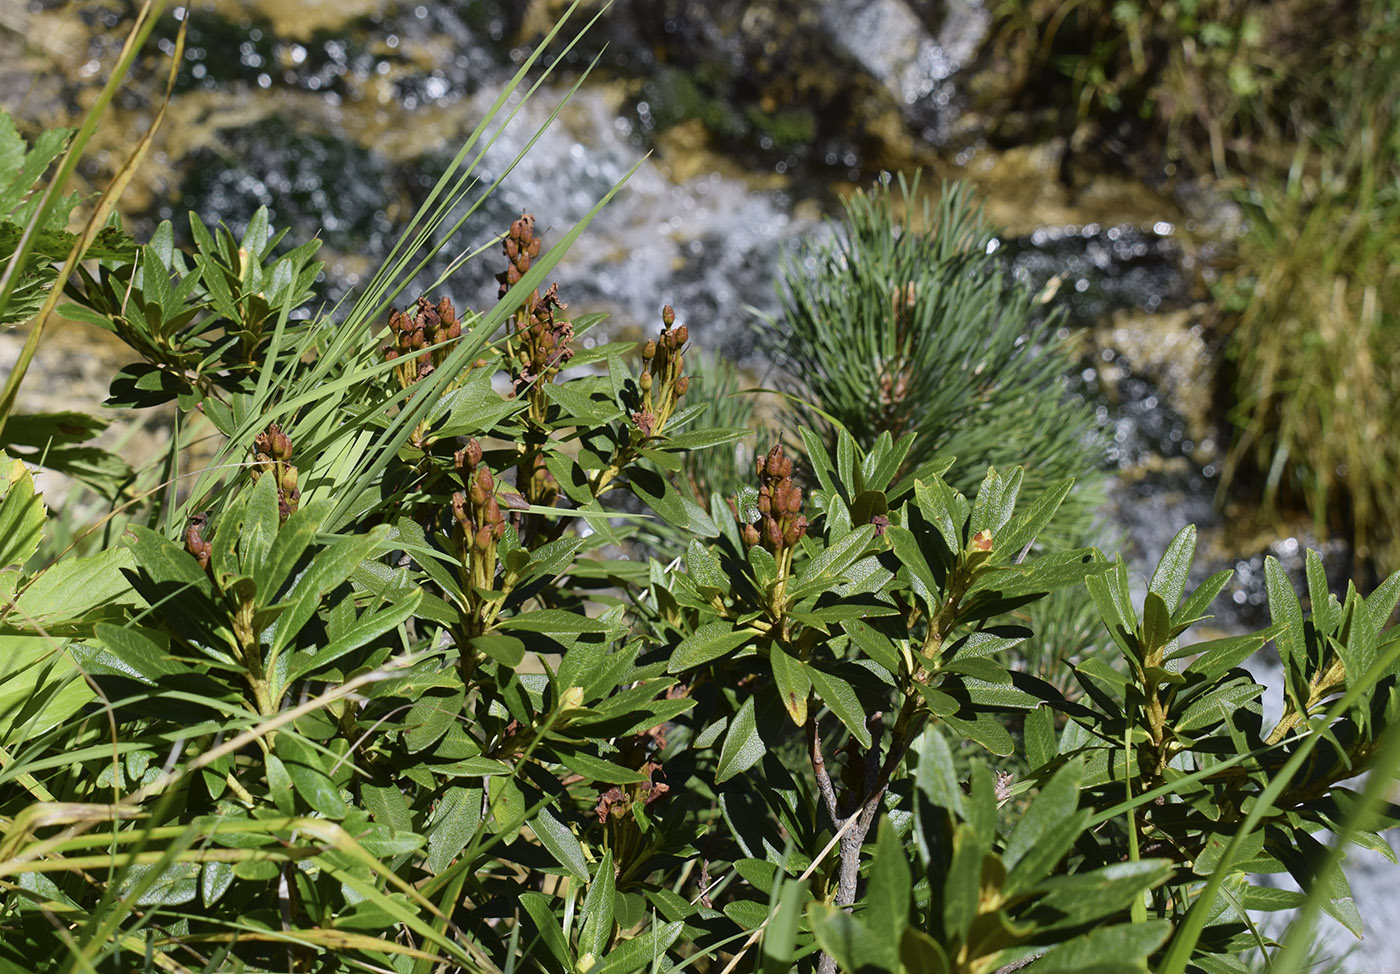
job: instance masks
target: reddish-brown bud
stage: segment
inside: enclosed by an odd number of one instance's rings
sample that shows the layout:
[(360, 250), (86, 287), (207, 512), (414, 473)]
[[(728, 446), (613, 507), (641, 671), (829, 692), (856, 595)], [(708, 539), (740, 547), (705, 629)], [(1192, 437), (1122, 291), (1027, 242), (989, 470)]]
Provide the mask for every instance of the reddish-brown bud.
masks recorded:
[(783, 539), (783, 533), (778, 521), (771, 517), (765, 517), (763, 521), (765, 537), (765, 539), (770, 550), (775, 551), (782, 547)]
[(790, 524), (784, 532), (783, 537), (784, 543), (786, 547), (793, 547), (806, 534), (807, 522), (805, 517), (799, 516)]
[(760, 489), (757, 501), (757, 505), (761, 513), (768, 514), (772, 511), (772, 498), (771, 493), (767, 485), (763, 485)]
[(468, 469), (474, 469), (482, 462), (483, 452), (481, 446), (478, 440), (472, 438), (466, 446), (464, 451), (460, 451), (465, 455), (465, 464)]
[(479, 467), (476, 471), (475, 479), (474, 483), (481, 489), (484, 494), (489, 495), (493, 493), (495, 484), (494, 479), (489, 469), (485, 467)]
[(786, 513), (795, 514), (800, 510), (802, 501), (802, 492), (800, 488), (794, 486), (787, 489), (784, 508)]
[(972, 550), (982, 552), (990, 552), (993, 547), (993, 537), (990, 531), (984, 529), (976, 533), (970, 541), (970, 546)]
[(662, 319), (665, 326), (669, 328), (674, 324), (675, 318), (675, 312), (671, 305), (668, 304), (663, 306), (662, 313)]
[(490, 547), (494, 540), (492, 527), (484, 525), (475, 532), (473, 539), (473, 547), (480, 552), (486, 552)]
[(655, 339), (647, 341), (643, 347), (642, 354), (643, 361), (649, 361), (654, 358), (657, 350), (657, 345)]
[(674, 384), (675, 391), (678, 396), (686, 394), (690, 383), (689, 377), (685, 376), (681, 376)]
[(451, 508), (454, 519), (461, 524), (466, 525), (469, 521), (469, 515), (467, 511), (467, 496), (460, 491), (453, 494), (451, 500)]
[(675, 333), (677, 344), (684, 345), (688, 340), (688, 327), (683, 324), (676, 328)]
[(744, 544), (749, 547), (759, 544), (760, 540), (760, 536), (756, 527), (752, 524), (746, 524), (743, 528), (742, 535)]

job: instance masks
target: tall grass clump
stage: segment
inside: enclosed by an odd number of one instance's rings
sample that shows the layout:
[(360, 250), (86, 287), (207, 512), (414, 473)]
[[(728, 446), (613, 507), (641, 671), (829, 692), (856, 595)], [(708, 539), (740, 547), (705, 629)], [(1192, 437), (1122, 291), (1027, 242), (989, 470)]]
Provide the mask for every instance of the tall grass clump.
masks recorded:
[[(111, 383), (111, 402), (177, 416), (156, 488), (113, 511), (119, 542), (95, 554), (46, 553), (64, 513), (48, 511), (30, 469), (51, 456), (0, 457), (0, 973), (50, 974), (149, 971), (633, 974), (674, 971), (1051, 972), (1239, 971), (1242, 952), (1296, 968), (1315, 911), (1361, 931), (1339, 856), (1348, 844), (1389, 850), (1380, 832), (1400, 822), (1383, 789), (1400, 765), (1400, 630), (1386, 625), (1400, 597), (1400, 574), (1363, 596), (1332, 597), (1315, 554), (1305, 562), (1308, 610), (1278, 561), (1265, 563), (1272, 624), (1257, 632), (1193, 643), (1229, 571), (1189, 589), (1196, 531), (1184, 527), (1137, 591), (1122, 559), (1063, 542), (1083, 525), (1057, 526), (1075, 486), (1070, 477), (1036, 487), (1014, 461), (967, 474), (944, 458), (919, 459), (916, 432), (883, 430), (864, 443), (811, 406), (823, 427), (768, 421), (753, 462), (693, 460), (753, 438), (754, 429), (713, 423), (752, 417), (721, 373), (703, 396), (691, 341), (705, 327), (665, 304), (645, 342), (581, 343), (600, 316), (570, 311), (554, 269), (619, 186), (549, 247), (530, 213), (489, 232), (468, 223), (492, 188), (472, 179), (480, 155), (512, 117), (507, 91), (473, 132), (366, 291), (336, 308), (315, 307), (315, 241), (286, 241), (261, 210), (231, 228), (191, 219), (192, 250), (177, 250), (172, 227), (56, 272), (64, 316), (112, 332), (132, 353)], [(1059, 593), (1096, 622), (1109, 653), (1063, 665), (1055, 682), (1026, 673), (1014, 654), (1039, 634), (1035, 607)], [(407, 291), (428, 259), (464, 234), (499, 272), (496, 302), (476, 309), (452, 301), (448, 274), (422, 294)], [(1263, 693), (1240, 662), (1269, 645), (1283, 664), (1281, 718), (1265, 727)], [(1251, 911), (1305, 909), (1290, 946), (1265, 939)], [(75, 439), (86, 429), (67, 414), (28, 415), (28, 427)], [(917, 318), (921, 279), (892, 291), (894, 313)], [(995, 358), (978, 374), (980, 383), (1041, 373)], [(1286, 870), (1307, 892), (1291, 896), (1254, 878)], [(530, 96), (539, 53), (525, 61), (510, 88)], [(1026, 299), (988, 290), (1020, 315)], [(870, 349), (849, 346), (853, 370)]]
[(1234, 378), (1236, 438), (1229, 467), (1238, 483), (1259, 482), (1266, 504), (1306, 507), (1320, 528), (1352, 539), (1359, 562), (1375, 566), (1400, 565), (1400, 512), (1394, 502), (1394, 482), (1400, 470), (1400, 442), (1393, 433), (1400, 419), (1400, 160), (1400, 12), (1390, 3), (1369, 4), (1367, 26), (1348, 42), (1329, 45), (1329, 62), (1316, 81), (1330, 93), (1326, 115), (1298, 120), (1299, 139), (1286, 167), (1242, 187), (1238, 194), (1248, 223), (1235, 246), (1236, 262), (1218, 285)]

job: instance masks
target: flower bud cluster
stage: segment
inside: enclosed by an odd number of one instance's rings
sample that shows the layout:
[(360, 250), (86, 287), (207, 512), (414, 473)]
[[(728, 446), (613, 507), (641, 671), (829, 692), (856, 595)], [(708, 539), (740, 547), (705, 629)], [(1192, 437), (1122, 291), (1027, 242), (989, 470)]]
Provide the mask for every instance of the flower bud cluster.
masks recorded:
[(493, 553), (496, 544), (504, 534), (505, 520), (496, 496), (496, 482), (490, 471), (482, 462), (482, 450), (478, 441), (473, 438), (465, 448), (454, 453), (454, 466), (462, 476), (468, 490), (455, 492), (451, 501), (453, 517), (461, 546), (481, 556)]
[[(402, 388), (406, 389), (415, 382), (430, 375), (440, 366), (450, 352), (450, 346), (439, 344), (461, 337), (461, 325), (450, 299), (443, 296), (435, 307), (426, 297), (419, 296), (414, 313), (391, 311), (389, 326), (393, 336), (392, 343), (384, 346), (383, 351), (386, 361), (404, 360), (395, 367), (395, 373)], [(412, 354), (430, 346), (438, 346), (425, 355)]]
[(277, 486), (280, 520), (284, 521), (298, 509), (300, 496), (298, 485), (298, 470), (290, 461), (295, 447), (289, 436), (274, 421), (263, 431), (255, 436), (253, 447), (252, 479), (255, 483), (265, 474), (272, 474)]
[(527, 314), (516, 316), (518, 344), (515, 349), (516, 367), (515, 390), (517, 394), (532, 383), (549, 382), (575, 354), (571, 344), (574, 336), (572, 323), (555, 315), (567, 309), (567, 305), (558, 300), (558, 284), (552, 284), (543, 295), (532, 295)]
[(503, 243), (503, 249), (508, 261), (507, 269), (496, 276), (500, 284), (498, 296), (503, 298), (514, 284), (518, 283), (529, 269), (533, 259), (539, 256), (541, 248), (541, 239), (535, 236), (533, 230), (535, 219), (533, 214), (523, 213), (511, 226)]
[[(515, 373), (515, 391), (517, 395), (530, 385), (550, 381), (575, 353), (571, 345), (573, 337), (572, 323), (556, 316), (568, 306), (559, 300), (557, 284), (550, 286), (542, 295), (537, 290), (531, 293), (513, 317), (512, 365)], [(502, 246), (508, 262), (506, 270), (496, 275), (500, 286), (498, 296), (503, 298), (530, 268), (533, 259), (539, 256), (542, 241), (534, 233), (535, 216), (526, 212), (511, 225)]]
[(663, 327), (657, 338), (646, 342), (642, 349), (643, 369), (638, 384), (642, 394), (641, 408), (632, 414), (632, 419), (644, 438), (658, 434), (675, 409), (681, 396), (687, 392), (690, 380), (684, 373), (684, 355), (688, 340), (688, 327), (683, 324), (675, 327), (675, 312), (669, 304), (662, 309)]
[(750, 547), (760, 544), (776, 557), (785, 550), (794, 548), (807, 531), (808, 521), (800, 512), (803, 498), (801, 489), (792, 482), (793, 461), (784, 455), (781, 445), (775, 445), (766, 456), (760, 456), (755, 463), (760, 486), (757, 504), (761, 515), (757, 524), (745, 524), (742, 531), (745, 544)]

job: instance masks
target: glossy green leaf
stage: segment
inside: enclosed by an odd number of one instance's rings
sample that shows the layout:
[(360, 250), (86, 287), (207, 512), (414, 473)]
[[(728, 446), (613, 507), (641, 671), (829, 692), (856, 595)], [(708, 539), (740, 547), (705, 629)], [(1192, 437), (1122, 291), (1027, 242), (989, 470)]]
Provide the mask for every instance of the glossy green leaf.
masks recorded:
[(679, 644), (673, 653), (667, 667), (667, 673), (679, 673), (715, 660), (752, 641), (757, 635), (754, 631), (743, 627), (736, 629), (729, 622), (713, 622), (703, 625)]
[(888, 819), (880, 821), (874, 856), (867, 883), (865, 921), (879, 939), (898, 945), (908, 924), (911, 895), (911, 884), (907, 854)]
[(585, 856), (577, 838), (571, 830), (552, 815), (548, 809), (541, 809), (531, 826), (541, 843), (559, 863), (569, 871), (578, 882), (586, 883), (589, 878), (589, 872)]
[(836, 675), (826, 672), (815, 666), (809, 666), (806, 671), (813, 687), (823, 702), (863, 747), (868, 748), (872, 746), (871, 734), (866, 725), (867, 714), (850, 683)]
[(715, 783), (719, 784), (747, 770), (761, 759), (766, 750), (766, 746), (759, 735), (756, 724), (754, 698), (750, 696), (746, 698), (728, 728), (716, 770)]
[(612, 938), (614, 922), (615, 874), (612, 851), (607, 849), (598, 863), (583, 906), (583, 924), (579, 940), (579, 955), (591, 955), (595, 958), (604, 957)]
[(806, 725), (808, 714), (808, 699), (812, 686), (812, 681), (804, 664), (788, 655), (782, 648), (775, 644), (768, 650), (774, 678), (782, 704), (796, 726), (801, 727)]
[(590, 969), (589, 974), (631, 974), (635, 972), (660, 969), (655, 962), (665, 960), (667, 952), (680, 937), (686, 925), (680, 920), (653, 928), (619, 943), (600, 964)]
[(1194, 525), (1187, 525), (1180, 530), (1169, 544), (1157, 566), (1149, 583), (1149, 592), (1158, 595), (1164, 603), (1169, 615), (1177, 609), (1185, 589), (1194, 555), (1196, 540), (1196, 529)]

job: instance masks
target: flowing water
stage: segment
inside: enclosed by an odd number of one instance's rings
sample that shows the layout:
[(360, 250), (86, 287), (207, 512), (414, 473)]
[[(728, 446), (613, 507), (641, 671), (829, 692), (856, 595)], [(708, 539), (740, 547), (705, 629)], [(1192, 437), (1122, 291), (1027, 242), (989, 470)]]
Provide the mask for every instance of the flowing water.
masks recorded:
[[(830, 0), (755, 3), (635, 0), (618, 3), (487, 148), (476, 173), (501, 186), (418, 280), (423, 288), (458, 254), (480, 248), (523, 210), (536, 213), (547, 242), (558, 238), (629, 172), (625, 186), (555, 272), (573, 312), (608, 311), (611, 334), (631, 336), (653, 327), (661, 304), (674, 304), (698, 342), (757, 367), (751, 338), (754, 315), (776, 307), (772, 281), (780, 260), (839, 210), (839, 196), (886, 169), (925, 164), (936, 177), (969, 178), (984, 192), (990, 219), (1009, 228), (998, 241), (1013, 275), (1038, 289), (1051, 285), (1085, 351), (1074, 389), (1095, 403), (1108, 445), (1105, 461), (1118, 475), (1111, 499), (1137, 573), (1144, 577), (1182, 523), (1202, 527), (1200, 574), (1233, 566), (1236, 578), (1217, 606), (1224, 629), (1264, 622), (1263, 557), (1272, 553), (1298, 578), (1305, 545), (1319, 546), (1336, 578), (1346, 570), (1347, 551), (1298, 531), (1286, 538), (1248, 528), (1250, 512), (1216, 507), (1226, 436), (1217, 413), (1204, 276), (1220, 208), (1119, 173), (1074, 174), (1064, 139), (996, 146), (965, 92), (976, 84), (992, 16), (981, 0)], [(388, 254), (398, 232), (504, 87), (556, 5), (357, 2), (208, 1), (194, 5), (181, 79), (156, 150), (126, 199), (137, 236), (188, 209), (237, 228), (259, 205), (296, 238), (322, 237), (328, 300), (353, 294)], [(34, 2), (0, 16), (0, 83), (26, 94), (20, 112), (49, 120), (75, 115), (87, 104), (82, 93), (114, 52), (121, 4), (87, 4), (78, 23), (62, 4)], [(491, 247), (442, 287), (459, 303), (485, 308), (494, 300), (498, 253)], [(1353, 970), (1392, 969), (1400, 949), (1381, 932), (1353, 956)], [(150, 99), (135, 85), (117, 104), (127, 133), (150, 115)], [(1354, 887), (1363, 908), (1383, 901), (1388, 876), (1367, 866)], [(545, 128), (579, 71), (595, 56), (600, 65)], [(93, 178), (114, 164), (121, 137), (96, 152)]]

